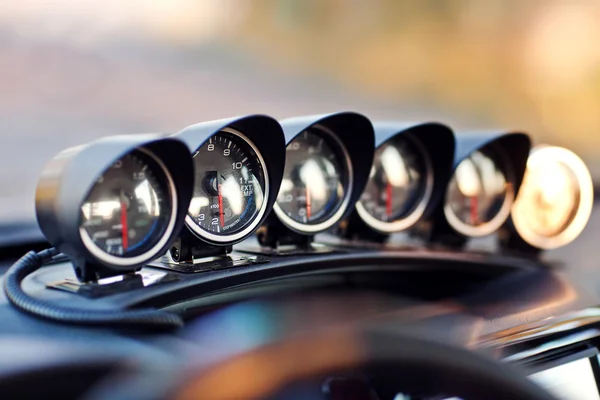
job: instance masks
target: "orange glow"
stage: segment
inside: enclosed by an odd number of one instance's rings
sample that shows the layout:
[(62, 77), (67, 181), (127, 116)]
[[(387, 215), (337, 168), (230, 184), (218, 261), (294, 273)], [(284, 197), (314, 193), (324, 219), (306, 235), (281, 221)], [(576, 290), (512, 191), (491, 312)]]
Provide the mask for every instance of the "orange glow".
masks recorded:
[(264, 398), (289, 382), (335, 369), (347, 368), (358, 365), (363, 356), (363, 351), (359, 339), (346, 331), (335, 330), (304, 336), (253, 351), (235, 358), (200, 374), (197, 379), (193, 379), (173, 398), (177, 400), (194, 400), (209, 397), (213, 399), (257, 399)]

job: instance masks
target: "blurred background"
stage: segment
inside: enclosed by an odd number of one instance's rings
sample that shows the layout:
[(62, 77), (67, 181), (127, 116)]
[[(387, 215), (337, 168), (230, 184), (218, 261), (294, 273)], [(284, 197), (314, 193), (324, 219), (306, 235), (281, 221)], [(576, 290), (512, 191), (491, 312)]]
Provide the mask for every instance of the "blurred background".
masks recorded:
[(105, 135), (154, 131), (173, 132), (195, 122), (249, 113), (266, 113), (278, 118), (299, 114), (354, 110), (372, 117), (446, 122), (458, 131), (482, 128), (525, 130), (537, 141), (567, 146), (583, 157), (598, 183), (600, 177), (600, 2), (589, 0), (429, 0), (411, 1), (383, 0), (76, 0), (0, 0), (0, 124), (2, 137), (0, 151), (0, 218), (33, 218), (35, 185), (43, 165), (61, 149)]

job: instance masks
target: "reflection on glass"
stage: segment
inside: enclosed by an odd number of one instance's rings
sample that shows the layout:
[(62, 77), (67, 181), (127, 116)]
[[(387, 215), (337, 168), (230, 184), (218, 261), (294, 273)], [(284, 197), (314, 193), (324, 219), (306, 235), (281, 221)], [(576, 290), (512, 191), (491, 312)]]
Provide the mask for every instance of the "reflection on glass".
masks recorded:
[(158, 204), (158, 199), (155, 192), (150, 185), (148, 180), (145, 180), (136, 187), (135, 191), (135, 195), (146, 208), (149, 214), (153, 216), (158, 216), (160, 213), (160, 208)]
[(299, 177), (301, 182), (311, 199), (306, 201), (312, 203), (313, 209), (315, 211), (323, 209), (328, 199), (328, 195), (329, 189), (327, 183), (327, 178), (331, 177), (331, 173), (333, 169), (331, 163), (327, 160), (322, 159), (318, 160), (312, 159), (308, 159), (306, 163), (299, 168)]

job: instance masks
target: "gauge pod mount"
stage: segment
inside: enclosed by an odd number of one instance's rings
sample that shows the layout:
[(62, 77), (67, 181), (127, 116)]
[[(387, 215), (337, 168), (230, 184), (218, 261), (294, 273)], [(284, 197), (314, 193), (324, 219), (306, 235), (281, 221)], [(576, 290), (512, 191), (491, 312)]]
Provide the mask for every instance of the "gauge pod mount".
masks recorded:
[(285, 134), (286, 146), (286, 162), (281, 186), (272, 214), (256, 234), (261, 246), (273, 249), (286, 245), (306, 249), (310, 248), (316, 234), (332, 229), (350, 213), (366, 184), (373, 159), (375, 139), (373, 125), (367, 117), (353, 112), (343, 112), (333, 114), (297, 117), (280, 121)]
[(531, 145), (531, 140), (527, 134), (518, 132), (502, 133), (465, 133), (457, 136), (453, 171), (445, 192), (443, 203), (434, 211), (430, 224), (425, 224), (422, 231), (430, 242), (452, 247), (462, 247), (469, 238), (483, 237), (496, 233), (509, 217), (513, 203), (518, 193), (524, 174)]
[(430, 215), (443, 197), (452, 169), (455, 149), (455, 139), (452, 130), (443, 124), (433, 122), (417, 123), (394, 121), (375, 121), (374, 125), (375, 131), (375, 155), (368, 182), (350, 217), (340, 224), (339, 233), (344, 239), (383, 242), (392, 234), (408, 230)]
[(49, 242), (72, 261), (77, 278), (83, 283), (138, 270), (147, 262), (159, 257), (170, 247), (173, 240), (183, 225), (186, 210), (192, 195), (193, 163), (187, 146), (181, 141), (158, 134), (143, 134), (106, 137), (88, 144), (67, 149), (60, 153), (47, 164), (40, 177), (36, 193), (36, 210), (39, 226)]
[(522, 255), (537, 256), (544, 250), (554, 249), (567, 245), (578, 237), (588, 223), (594, 202), (593, 183), (589, 171), (585, 164), (575, 153), (562, 147), (547, 145), (536, 145), (530, 152), (522, 185), (508, 220), (499, 233), (500, 245), (505, 251)]
[(278, 121), (265, 115), (252, 115), (199, 123), (188, 127), (173, 135), (186, 143), (193, 157), (196, 173), (192, 198), (184, 220), (187, 229), (183, 229), (170, 252), (171, 258), (178, 263), (189, 263), (201, 258), (225, 255), (231, 251), (233, 245), (242, 241), (254, 233), (265, 219), (275, 203), (281, 182), (285, 160), (285, 143), (283, 131)]

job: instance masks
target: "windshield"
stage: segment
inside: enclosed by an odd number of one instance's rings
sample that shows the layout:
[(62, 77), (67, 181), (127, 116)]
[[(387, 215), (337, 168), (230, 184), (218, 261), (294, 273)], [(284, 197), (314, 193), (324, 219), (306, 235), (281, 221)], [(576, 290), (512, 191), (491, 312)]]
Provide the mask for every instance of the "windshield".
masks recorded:
[(36, 182), (44, 164), (61, 149), (107, 135), (156, 131), (173, 132), (200, 121), (251, 113), (265, 113), (278, 118), (302, 114), (355, 110), (375, 119), (440, 120), (456, 129), (495, 128), (525, 130), (538, 141), (567, 146), (582, 156), (597, 181), (600, 177), (600, 47), (596, 44), (600, 33), (600, 3), (583, 0), (522, 2), (499, 0), (456, 2), (431, 0), (415, 2), (388, 0), (355, 1), (291, 0), (175, 0), (81, 1), (3, 0), (0, 15), (0, 117), (4, 140), (0, 149), (0, 222), (34, 221), (34, 197)]

